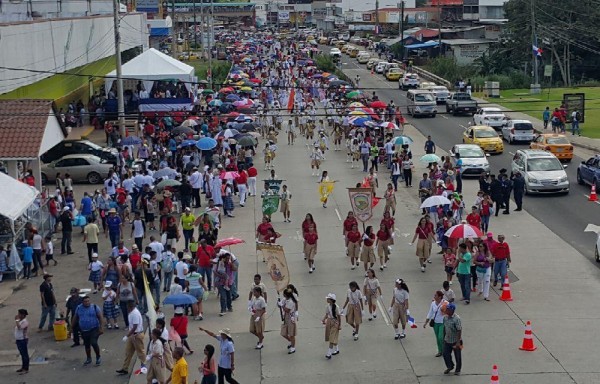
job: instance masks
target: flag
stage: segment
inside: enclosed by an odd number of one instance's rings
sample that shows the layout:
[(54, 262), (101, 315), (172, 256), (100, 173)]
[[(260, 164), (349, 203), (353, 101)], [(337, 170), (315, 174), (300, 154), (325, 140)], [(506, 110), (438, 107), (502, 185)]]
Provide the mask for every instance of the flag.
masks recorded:
[(533, 44), (532, 47), (533, 52), (536, 57), (541, 57), (543, 52), (543, 50), (539, 47), (537, 45)]
[(372, 217), (373, 213), (372, 209), (373, 207), (373, 196), (372, 189), (363, 187), (361, 188), (348, 188), (348, 191), (352, 209), (356, 218), (363, 223), (367, 221)]
[(282, 292), (288, 285), (290, 281), (289, 271), (283, 247), (275, 244), (257, 243), (257, 250), (262, 252), (264, 259), (266, 260), (268, 273), (272, 280), (278, 293)]
[(409, 315), (408, 314), (407, 319), (408, 325), (412, 328), (418, 328), (418, 327), (415, 323), (415, 319)]
[(295, 90), (293, 87), (289, 95), (287, 106), (287, 110), (290, 112), (292, 112), (294, 108), (295, 94)]

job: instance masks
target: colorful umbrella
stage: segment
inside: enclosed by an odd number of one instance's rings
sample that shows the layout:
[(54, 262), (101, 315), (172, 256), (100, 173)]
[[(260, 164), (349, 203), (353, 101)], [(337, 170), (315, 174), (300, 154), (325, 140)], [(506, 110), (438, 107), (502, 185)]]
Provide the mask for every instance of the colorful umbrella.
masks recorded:
[(227, 94), (226, 100), (231, 102), (235, 102), (240, 100), (240, 97), (236, 94), (229, 94), (228, 96)]
[(227, 139), (231, 138), (240, 133), (238, 130), (234, 129), (225, 129), (217, 134), (215, 137), (216, 138), (222, 137), (226, 139)]
[(223, 103), (222, 101), (218, 99), (215, 99), (211, 101), (207, 104), (210, 106), (216, 107), (220, 107)]
[(218, 142), (214, 139), (209, 137), (203, 137), (196, 143), (196, 147), (201, 150), (210, 150), (216, 147)]
[(349, 108), (362, 108), (366, 106), (363, 103), (354, 101), (356, 102), (353, 102), (348, 105)]
[(258, 84), (262, 83), (262, 80), (257, 78), (253, 78), (248, 81), (252, 82), (256, 84)]
[(240, 88), (241, 91), (245, 91), (247, 92), (252, 91), (252, 88), (249, 86), (244, 86)]
[(234, 171), (230, 171), (223, 173), (220, 175), (220, 179), (228, 180), (232, 180), (238, 177), (239, 177), (239, 173)]
[(219, 93), (233, 93), (235, 90), (232, 88), (230, 87), (227, 87), (220, 89)]
[(394, 140), (394, 145), (408, 145), (412, 143), (413, 143), (413, 141), (411, 137), (400, 135), (402, 136), (397, 136)]
[(242, 239), (231, 237), (230, 238), (226, 238), (219, 241), (215, 244), (215, 247), (224, 247), (239, 244), (244, 243), (246, 242)]
[(346, 98), (351, 99), (358, 98), (362, 97), (362, 93), (360, 91), (356, 90), (357, 91), (352, 91), (347, 93), (345, 96)]
[(370, 105), (370, 107), (375, 108), (386, 108), (387, 106), (387, 104), (385, 102), (379, 100), (372, 102)]
[(202, 92), (202, 94), (206, 95), (209, 94), (213, 94), (214, 92), (214, 90), (210, 89), (204, 89)]
[(321, 75), (323, 76), (321, 77), (327, 77), (331, 75), (331, 74), (327, 72), (323, 72)]
[(395, 123), (391, 122), (382, 122), (384, 123), (380, 123), (378, 126), (386, 129), (395, 130), (399, 129), (399, 128)]
[(358, 118), (351, 120), (350, 119), (350, 124), (356, 126), (360, 127), (364, 127), (368, 125), (365, 124), (369, 121), (368, 118), (364, 117), (360, 117)]
[(465, 238), (476, 238), (483, 237), (481, 230), (469, 224), (459, 224), (449, 228), (444, 235), (450, 238), (458, 239)]
[(361, 110), (354, 110), (349, 113), (349, 116), (363, 116), (363, 117), (367, 115), (367, 113)]

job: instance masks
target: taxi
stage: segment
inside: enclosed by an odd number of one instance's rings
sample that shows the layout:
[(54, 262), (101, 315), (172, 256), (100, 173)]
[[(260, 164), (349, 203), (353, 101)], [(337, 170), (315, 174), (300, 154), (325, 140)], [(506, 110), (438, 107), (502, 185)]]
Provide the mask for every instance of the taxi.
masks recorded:
[(539, 134), (530, 144), (530, 148), (544, 150), (548, 151), (555, 155), (559, 160), (563, 160), (569, 162), (573, 159), (574, 154), (572, 145), (565, 135), (559, 134)]
[(501, 154), (504, 148), (502, 140), (494, 129), (488, 126), (470, 126), (463, 132), (463, 143), (468, 144), (474, 144), (478, 145), (487, 153), (496, 153)]
[(351, 47), (350, 45), (346, 44), (344, 44), (340, 49), (342, 53), (347, 53), (348, 51)]
[(400, 68), (390, 68), (385, 75), (386, 79), (389, 81), (399, 81), (403, 74), (403, 70)]

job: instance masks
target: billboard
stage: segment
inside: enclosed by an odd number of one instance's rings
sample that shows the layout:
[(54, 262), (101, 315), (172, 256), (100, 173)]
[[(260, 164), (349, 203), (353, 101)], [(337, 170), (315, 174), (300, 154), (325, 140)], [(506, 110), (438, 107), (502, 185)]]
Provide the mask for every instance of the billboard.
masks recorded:
[(362, 16), (362, 21), (367, 22), (371, 22), (372, 20), (372, 14), (370, 13), (363, 13)]
[(386, 15), (386, 22), (389, 23), (399, 23), (400, 19), (400, 12), (387, 12)]
[(584, 124), (585, 120), (585, 93), (573, 93), (571, 94), (563, 94), (563, 103), (567, 112), (567, 118), (568, 122), (571, 122), (571, 115), (576, 109), (580, 113), (580, 117), (579, 122)]
[(136, 11), (140, 12), (153, 13), (158, 13), (159, 11), (159, 0), (137, 0), (136, 5)]
[(278, 20), (282, 22), (286, 22), (290, 20), (290, 12), (284, 11), (279, 11), (278, 14)]

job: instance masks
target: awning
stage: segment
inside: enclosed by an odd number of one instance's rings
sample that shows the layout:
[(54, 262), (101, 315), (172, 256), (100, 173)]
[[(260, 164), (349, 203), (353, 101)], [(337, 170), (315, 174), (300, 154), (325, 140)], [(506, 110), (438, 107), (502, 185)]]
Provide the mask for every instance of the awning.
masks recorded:
[(428, 41), (428, 42), (416, 44), (409, 45), (405, 46), (405, 49), (411, 50), (414, 49), (418, 49), (435, 47), (439, 45), (440, 44), (436, 41)]
[(0, 200), (0, 214), (14, 221), (20, 217), (32, 204), (35, 200), (39, 192), (34, 188), (11, 177), (1, 172), (0, 173), (0, 196), (3, 196)]

